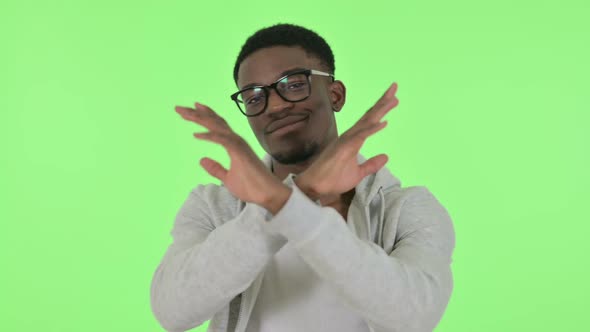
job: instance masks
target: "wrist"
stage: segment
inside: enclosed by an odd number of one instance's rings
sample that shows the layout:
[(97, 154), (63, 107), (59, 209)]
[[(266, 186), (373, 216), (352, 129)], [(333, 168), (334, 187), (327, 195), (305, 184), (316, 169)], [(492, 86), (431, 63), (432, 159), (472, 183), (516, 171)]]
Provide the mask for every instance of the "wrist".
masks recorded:
[(314, 202), (320, 198), (320, 194), (318, 193), (307, 179), (303, 173), (302, 174), (295, 177), (294, 182), (301, 191), (309, 198)]
[(291, 189), (282, 183), (275, 188), (269, 191), (269, 195), (260, 205), (270, 212), (272, 215), (276, 215), (282, 208), (288, 200), (291, 194)]

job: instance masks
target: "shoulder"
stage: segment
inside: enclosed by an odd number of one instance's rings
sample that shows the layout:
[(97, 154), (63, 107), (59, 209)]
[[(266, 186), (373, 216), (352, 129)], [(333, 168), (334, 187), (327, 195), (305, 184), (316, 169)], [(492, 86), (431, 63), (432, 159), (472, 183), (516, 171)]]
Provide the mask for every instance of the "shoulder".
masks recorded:
[(212, 222), (218, 226), (229, 219), (233, 218), (237, 213), (238, 199), (229, 192), (225, 186), (210, 183), (208, 184), (200, 184), (193, 188), (182, 207), (180, 212), (186, 216), (199, 217), (208, 217)]
[(402, 188), (398, 186), (394, 186), (382, 190), (385, 197), (385, 204), (390, 209), (434, 209), (432, 208), (439, 210), (436, 212), (443, 212), (442, 209), (446, 214), (446, 210), (442, 204), (426, 186), (414, 186)]
[(225, 186), (211, 183), (206, 184), (199, 184), (191, 190), (191, 194), (200, 197), (204, 200), (213, 202), (218, 201), (226, 201), (231, 200), (235, 202), (237, 198), (233, 196)]
[(396, 187), (383, 190), (385, 197), (385, 209), (384, 214), (386, 233), (393, 236), (391, 245), (400, 240), (409, 236), (415, 236), (418, 234), (429, 234), (429, 236), (434, 236), (446, 243), (452, 248), (454, 245), (454, 231), (451, 218), (447, 210), (435, 195), (426, 186), (414, 186), (404, 188)]

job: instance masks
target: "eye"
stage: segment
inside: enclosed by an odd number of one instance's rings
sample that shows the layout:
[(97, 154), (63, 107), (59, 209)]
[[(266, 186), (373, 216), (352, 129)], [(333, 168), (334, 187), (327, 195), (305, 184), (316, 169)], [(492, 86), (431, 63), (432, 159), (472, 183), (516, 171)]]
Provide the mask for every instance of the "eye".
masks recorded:
[(249, 98), (246, 103), (250, 105), (255, 104), (260, 102), (261, 98), (260, 96), (254, 96), (256, 97)]
[(302, 88), (306, 86), (306, 83), (304, 82), (296, 82), (288, 84), (287, 88), (290, 90), (297, 90)]

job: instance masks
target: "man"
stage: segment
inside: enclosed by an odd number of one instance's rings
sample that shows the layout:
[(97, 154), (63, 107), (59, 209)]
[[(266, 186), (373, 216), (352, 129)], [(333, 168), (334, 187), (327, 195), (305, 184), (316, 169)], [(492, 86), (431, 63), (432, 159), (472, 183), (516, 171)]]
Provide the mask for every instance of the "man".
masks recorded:
[(440, 320), (449, 300), (453, 286), (450, 264), (455, 238), (451, 220), (446, 210), (425, 187), (401, 187), (401, 183), (384, 166), (388, 157), (382, 154), (366, 160), (359, 152), (365, 140), (385, 126), (384, 116), (399, 103), (395, 95), (397, 85), (393, 84), (373, 107), (349, 130), (339, 136), (334, 115), (345, 105), (346, 89), (342, 82), (334, 79), (334, 57), (326, 41), (314, 32), (299, 26), (280, 24), (257, 31), (244, 44), (235, 65), (234, 78), (239, 91), (232, 96), (267, 154), (261, 161), (244, 140), (230, 129), (226, 121), (207, 106), (196, 103), (195, 108), (175, 107), (184, 119), (203, 125), (208, 131), (194, 136), (222, 145), (232, 159), (229, 170), (207, 157), (200, 160), (208, 173), (222, 181), (223, 185), (198, 185), (190, 194), (177, 215), (171, 234), (174, 239), (154, 274), (151, 289), (151, 304), (154, 315), (167, 331), (186, 331), (210, 320), (208, 331), (248, 332), (261, 331), (339, 331), (343, 332), (432, 331)]

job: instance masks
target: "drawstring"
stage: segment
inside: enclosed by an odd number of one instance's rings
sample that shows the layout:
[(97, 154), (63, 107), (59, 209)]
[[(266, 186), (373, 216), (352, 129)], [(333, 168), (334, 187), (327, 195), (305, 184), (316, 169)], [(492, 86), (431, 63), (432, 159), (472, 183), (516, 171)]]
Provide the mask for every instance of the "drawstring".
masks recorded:
[(367, 233), (367, 239), (368, 241), (372, 241), (371, 238), (370, 217), (369, 209), (369, 205), (365, 205), (365, 221)]
[[(380, 211), (378, 221), (377, 229), (378, 235), (377, 239), (378, 245), (383, 246), (382, 235), (382, 226), (384, 222), (385, 199), (381, 186), (378, 190), (380, 197)], [(370, 218), (368, 204), (365, 208), (366, 216), (367, 216), (366, 221), (369, 241), (373, 241), (370, 238), (371, 231), (370, 230), (370, 224), (369, 222)], [(374, 332), (374, 329), (367, 323), (370, 332)]]
[(380, 195), (381, 200), (380, 201), (380, 213), (378, 221), (378, 236), (377, 241), (378, 239), (378, 245), (383, 246), (382, 235), (382, 230), (384, 221), (385, 199), (382, 189), (382, 187), (380, 187), (378, 191)]
[[(384, 220), (385, 203), (385, 199), (381, 186), (378, 191), (380, 198), (380, 203), (379, 201), (380, 209), (377, 227), (377, 244), (381, 246), (383, 245), (382, 236), (382, 231)], [(370, 222), (371, 216), (369, 210), (369, 203), (365, 207), (365, 217), (366, 215), (365, 221), (367, 232), (367, 239), (372, 242), (371, 235), (371, 231)]]

